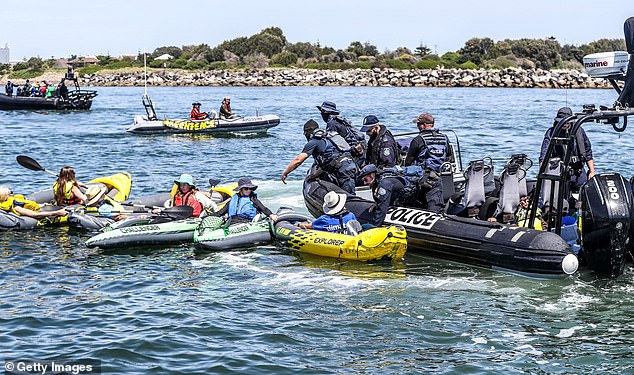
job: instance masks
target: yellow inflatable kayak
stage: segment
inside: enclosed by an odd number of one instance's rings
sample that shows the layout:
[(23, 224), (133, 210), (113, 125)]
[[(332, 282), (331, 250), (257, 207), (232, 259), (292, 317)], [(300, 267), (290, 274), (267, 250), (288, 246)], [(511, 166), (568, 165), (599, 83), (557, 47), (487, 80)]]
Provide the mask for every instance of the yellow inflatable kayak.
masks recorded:
[(129, 196), (132, 184), (132, 178), (130, 173), (126, 172), (120, 172), (113, 175), (102, 177), (96, 178), (88, 182), (88, 184), (92, 184), (101, 183), (107, 186), (108, 190), (108, 196), (117, 201), (122, 202), (126, 200)]
[(405, 229), (399, 226), (380, 227), (367, 230), (355, 235), (351, 235), (300, 228), (293, 223), (301, 220), (297, 214), (288, 218), (281, 214), (275, 225), (275, 237), (300, 252), (336, 258), (365, 261), (386, 258), (394, 260), (399, 260), (403, 258), (406, 252), (407, 246)]

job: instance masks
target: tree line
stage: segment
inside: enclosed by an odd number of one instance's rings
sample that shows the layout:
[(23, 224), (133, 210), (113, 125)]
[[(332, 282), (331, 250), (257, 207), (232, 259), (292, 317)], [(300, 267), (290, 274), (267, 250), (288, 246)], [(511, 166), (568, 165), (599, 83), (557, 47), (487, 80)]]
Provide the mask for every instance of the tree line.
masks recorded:
[[(160, 68), (200, 70), (277, 67), (292, 67), (322, 69), (381, 68), (410, 69), (428, 69), (438, 67), (472, 69), (501, 69), (509, 67), (532, 69), (538, 68), (547, 70), (556, 68), (573, 69), (582, 69), (582, 57), (587, 54), (598, 52), (625, 50), (624, 39), (602, 39), (578, 46), (568, 44), (562, 45), (553, 37), (542, 39), (527, 39), (494, 41), (490, 38), (470, 38), (459, 50), (438, 56), (428, 46), (421, 44), (412, 50), (405, 46), (381, 52), (369, 42), (352, 41), (346, 49), (338, 49), (309, 42), (289, 42), (280, 27), (269, 27), (250, 37), (240, 37), (223, 42), (214, 47), (205, 44), (185, 46), (165, 46), (156, 48), (147, 58), (149, 67)], [(10, 78), (23, 78), (53, 67), (55, 59), (43, 60), (37, 56), (11, 66), (0, 63), (0, 74), (10, 73)], [(80, 73), (89, 74), (101, 69), (115, 69), (127, 67), (143, 66), (143, 55), (115, 60), (112, 56), (97, 56), (99, 63), (95, 66), (87, 66), (80, 69)], [(168, 53), (172, 58), (166, 61), (155, 58)]]

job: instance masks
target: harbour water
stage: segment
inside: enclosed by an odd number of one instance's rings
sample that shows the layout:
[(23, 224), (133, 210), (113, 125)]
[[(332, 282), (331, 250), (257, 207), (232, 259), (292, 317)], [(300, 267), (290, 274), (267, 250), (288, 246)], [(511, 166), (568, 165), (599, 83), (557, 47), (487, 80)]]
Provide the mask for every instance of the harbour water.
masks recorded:
[[(191, 245), (108, 253), (85, 247), (86, 233), (59, 228), (0, 234), (0, 359), (101, 359), (104, 373), (306, 374), (517, 373), (634, 373), (630, 350), (634, 343), (632, 264), (620, 278), (608, 281), (585, 271), (563, 280), (539, 280), (408, 254), (402, 263), (360, 263), (300, 255), (273, 245), (196, 257)], [(135, 115), (144, 113), (141, 103), (142, 88), (100, 88), (91, 112), (0, 111), (0, 182), (24, 194), (50, 187), (54, 177), (22, 168), (15, 161), (16, 155), (27, 154), (55, 173), (64, 165), (73, 165), (80, 180), (126, 170), (133, 175), (132, 197), (167, 191), (181, 173), (192, 173), (204, 188), (209, 177), (229, 182), (248, 175), (256, 182), (260, 199), (272, 209), (285, 205), (306, 212), (301, 195), (301, 180), (308, 164), (292, 173), (286, 186), (279, 179), (281, 172), (303, 147), (302, 126), (310, 117), (321, 123), (316, 106), (324, 100), (335, 100), (343, 115), (360, 127), (364, 115), (374, 114), (396, 134), (416, 130), (411, 120), (424, 111), (435, 115), (438, 129), (453, 129), (459, 136), (463, 165), (476, 158), (491, 157), (498, 173), (512, 153), (526, 153), (536, 164), (542, 137), (559, 107), (568, 105), (578, 112), (585, 103), (611, 105), (617, 96), (609, 90), (347, 87), (210, 87), (148, 88), (160, 117), (186, 117), (194, 100), (203, 103), (203, 110), (218, 109), (223, 96), (230, 95), (237, 114), (277, 113), (283, 121), (265, 136), (154, 135), (142, 136), (125, 133)], [(634, 173), (632, 130), (616, 134), (609, 125), (592, 124), (584, 126), (592, 142), (597, 173), (619, 172), (629, 179)]]

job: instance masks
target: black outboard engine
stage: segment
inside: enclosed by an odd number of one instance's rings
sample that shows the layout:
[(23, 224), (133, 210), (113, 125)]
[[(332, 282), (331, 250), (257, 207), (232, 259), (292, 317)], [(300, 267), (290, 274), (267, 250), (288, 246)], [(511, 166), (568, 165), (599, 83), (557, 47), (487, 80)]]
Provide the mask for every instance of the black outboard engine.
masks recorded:
[(630, 183), (617, 173), (596, 175), (581, 187), (580, 198), (582, 205), (582, 248), (589, 267), (598, 273), (604, 274), (610, 277), (616, 277), (623, 273), (626, 257), (627, 248), (630, 241), (630, 227), (632, 212), (632, 195)]

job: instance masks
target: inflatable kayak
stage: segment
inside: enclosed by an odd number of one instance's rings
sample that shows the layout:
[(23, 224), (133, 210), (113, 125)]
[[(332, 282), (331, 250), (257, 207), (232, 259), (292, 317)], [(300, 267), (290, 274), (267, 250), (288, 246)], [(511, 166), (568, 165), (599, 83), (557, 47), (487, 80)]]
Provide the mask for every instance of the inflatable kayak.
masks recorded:
[[(79, 213), (70, 213), (68, 217), (43, 218), (39, 220), (27, 217), (17, 215), (0, 210), (0, 230), (24, 230), (53, 225), (61, 225), (70, 224), (74, 226), (76, 222), (86, 222), (89, 228), (88, 223), (101, 221), (102, 226), (108, 224), (112, 220), (92, 215), (87, 215)], [(127, 172), (120, 172), (115, 174), (96, 178), (85, 184), (89, 187), (95, 185), (107, 187), (107, 195), (116, 200), (123, 201), (128, 198), (130, 192), (132, 181), (131, 175)], [(27, 198), (41, 205), (46, 204), (55, 204), (53, 190), (52, 188), (30, 194)], [(45, 205), (40, 208), (43, 210), (60, 208)], [(104, 225), (104, 220), (99, 219), (107, 219)]]
[[(563, 277), (576, 271), (578, 267), (578, 260), (572, 252), (568, 243), (555, 233), (468, 218), (436, 213), (422, 209), (405, 207), (390, 207), (383, 224), (403, 226), (407, 231), (409, 250), (421, 254), (488, 268), (511, 271), (532, 276), (545, 277)], [(323, 197), (329, 191), (345, 193), (342, 189), (326, 181), (312, 180), (304, 183), (304, 196), (307, 207), (313, 216), (320, 216)], [(354, 195), (348, 195), (346, 207), (349, 211), (353, 212), (361, 223), (367, 222), (368, 209), (375, 203)]]
[[(113, 248), (155, 245), (166, 245), (182, 243), (191, 243), (194, 239), (194, 232), (201, 222), (203, 218), (186, 218), (170, 216), (169, 209), (165, 209), (160, 215), (147, 215), (143, 217), (134, 217), (111, 223), (101, 229), (101, 233), (90, 238), (85, 244), (89, 247), (99, 247), (105, 249)], [(233, 188), (236, 184), (212, 187), (212, 198), (220, 208), (229, 201), (230, 196), (234, 193)], [(160, 199), (160, 194), (147, 199)], [(140, 203), (144, 200), (135, 200)]]
[(267, 218), (250, 222), (231, 224), (226, 227), (222, 218), (214, 217), (205, 217), (195, 231), (193, 240), (198, 251), (222, 251), (255, 246), (271, 242), (273, 238), (272, 233), (272, 225), (269, 219)]
[(294, 224), (298, 222), (309, 220), (307, 216), (296, 214), (281, 215), (275, 225), (275, 237), (288, 246), (300, 252), (323, 256), (343, 259), (364, 261), (385, 259), (402, 260), (407, 250), (407, 232), (400, 226), (380, 227), (366, 230), (354, 235), (334, 233), (309, 229), (303, 229)]

